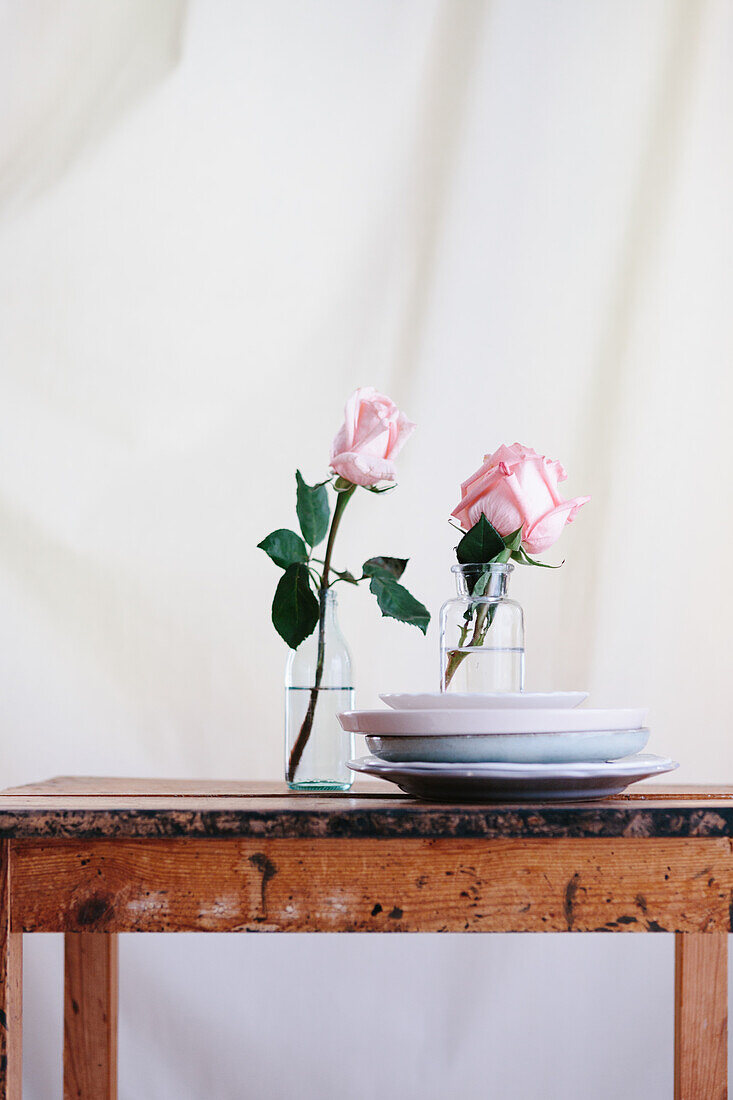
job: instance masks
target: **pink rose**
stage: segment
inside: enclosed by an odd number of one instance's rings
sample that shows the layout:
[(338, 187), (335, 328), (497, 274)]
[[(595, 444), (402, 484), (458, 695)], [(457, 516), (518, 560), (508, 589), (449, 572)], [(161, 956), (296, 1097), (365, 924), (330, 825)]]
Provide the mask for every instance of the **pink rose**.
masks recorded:
[(567, 476), (562, 464), (521, 445), (501, 445), (494, 454), (485, 456), (484, 464), (461, 487), (461, 502), (452, 514), (467, 531), (479, 520), (482, 513), (503, 537), (522, 527), (522, 545), (529, 554), (541, 553), (554, 544), (561, 534), (565, 524), (573, 520), (577, 512), (590, 498), (582, 497), (564, 500), (558, 490), (558, 485)]
[(393, 461), (416, 426), (402, 413), (388, 397), (378, 392), (372, 387), (365, 387), (356, 390), (347, 401), (345, 408), (345, 420), (331, 445), (330, 466), (336, 474), (355, 484), (370, 487), (381, 481), (395, 481), (396, 469)]

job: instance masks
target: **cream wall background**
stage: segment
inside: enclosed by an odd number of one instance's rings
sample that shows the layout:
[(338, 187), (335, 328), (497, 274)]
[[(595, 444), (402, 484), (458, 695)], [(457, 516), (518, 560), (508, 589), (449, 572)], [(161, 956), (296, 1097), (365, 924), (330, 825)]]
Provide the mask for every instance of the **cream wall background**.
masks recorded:
[[(321, 477), (347, 392), (368, 383), (387, 390), (420, 426), (401, 458), (401, 488), (379, 502), (363, 494), (346, 518), (340, 552), (346, 564), (380, 552), (411, 556), (410, 586), (435, 611), (450, 592), (451, 533), (446, 522), (461, 480), (498, 442), (518, 439), (561, 458), (570, 471), (569, 491), (594, 497), (562, 542), (563, 571), (515, 573), (513, 586), (528, 614), (528, 687), (589, 687), (597, 702), (649, 704), (655, 749), (680, 758), (682, 780), (732, 781), (733, 748), (729, 734), (730, 500), (733, 8), (723, 0), (577, 0), (264, 3), (35, 0), (22, 6), (1, 0), (0, 19), (0, 652), (3, 786), (58, 773), (276, 777), (280, 774), (283, 647), (267, 620), (276, 571), (255, 545), (268, 530), (293, 521), (293, 468)], [(660, 1098), (671, 1095), (672, 953), (667, 937), (123, 938), (121, 1090), (122, 1098), (373, 1097)], [(354, 652), (360, 704), (374, 702), (378, 690), (431, 686), (437, 673), (437, 638), (381, 619), (367, 594), (344, 592), (342, 620)], [(59, 942), (34, 938), (27, 950), (26, 1093), (40, 1100), (59, 1095), (61, 979)]]

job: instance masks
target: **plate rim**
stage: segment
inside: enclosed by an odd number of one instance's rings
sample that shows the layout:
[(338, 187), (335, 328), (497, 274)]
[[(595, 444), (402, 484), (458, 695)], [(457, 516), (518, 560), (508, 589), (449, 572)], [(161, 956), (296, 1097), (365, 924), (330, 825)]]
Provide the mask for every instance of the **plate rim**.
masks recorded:
[(591, 730), (541, 731), (512, 731), (504, 733), (462, 733), (458, 734), (450, 733), (441, 734), (433, 732), (416, 734), (412, 733), (358, 733), (364, 737), (376, 737), (387, 740), (403, 740), (409, 738), (419, 739), (423, 737), (428, 738), (463, 739), (487, 738), (542, 737), (592, 737), (647, 732), (651, 733), (651, 727), (644, 726), (615, 729)]
[[(519, 709), (495, 708), (482, 711), (478, 709), (448, 709), (398, 710), (394, 708), (383, 707), (346, 710), (338, 713), (338, 720), (344, 731), (372, 735), (413, 736), (445, 736), (471, 733), (484, 735), (534, 732), (541, 733), (594, 731), (598, 729), (637, 729), (647, 726), (648, 708), (535, 708)], [(527, 730), (521, 726), (534, 727)], [(421, 727), (410, 729), (410, 725)], [(570, 728), (563, 728), (566, 722)]]
[(429, 762), (388, 762), (372, 756), (356, 758), (346, 761), (350, 770), (368, 774), (366, 764), (372, 771), (439, 776), (458, 778), (510, 779), (550, 779), (599, 778), (605, 775), (621, 778), (632, 775), (648, 776), (675, 770), (680, 766), (678, 761), (657, 754), (639, 753), (617, 761), (602, 761), (559, 763), (523, 763), (493, 762), (467, 764), (463, 763)]
[(391, 709), (409, 711), (437, 709), (442, 710), (479, 710), (483, 709), (490, 710), (505, 709), (528, 710), (542, 708), (530, 706), (499, 707), (489, 706), (484, 708), (472, 705), (461, 705), (457, 701), (454, 709), (448, 706), (435, 708), (418, 706), (401, 707), (388, 700), (392, 699), (419, 698), (424, 697), (447, 698), (458, 701), (476, 697), (495, 699), (503, 698), (515, 701), (521, 698), (540, 697), (547, 699), (562, 697), (577, 698), (577, 702), (556, 706), (551, 706), (544, 709), (571, 710), (576, 709), (589, 698), (590, 691), (504, 692), (472, 693), (468, 692), (456, 693), (433, 691), (423, 692), (387, 692), (377, 693), (380, 700)]

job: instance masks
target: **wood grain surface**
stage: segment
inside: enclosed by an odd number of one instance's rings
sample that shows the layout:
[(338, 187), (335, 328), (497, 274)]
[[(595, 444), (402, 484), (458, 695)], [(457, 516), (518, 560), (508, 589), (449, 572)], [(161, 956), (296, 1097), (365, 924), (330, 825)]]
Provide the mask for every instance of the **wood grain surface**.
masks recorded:
[(118, 936), (107, 934), (71, 933), (65, 936), (63, 1100), (117, 1100), (118, 950)]
[[(256, 796), (260, 797), (288, 795), (294, 799), (314, 797), (291, 792), (284, 782), (275, 780), (252, 781), (247, 780), (178, 779), (143, 777), (56, 776), (46, 780), (0, 790), (0, 798), (15, 795), (30, 795), (39, 796), (70, 795), (179, 797), (186, 796)], [(637, 783), (614, 799), (674, 798), (733, 799), (733, 785), (671, 784), (651, 780)], [(359, 777), (346, 796), (329, 796), (335, 798), (388, 793), (398, 799), (409, 798), (393, 785), (380, 779)]]
[(728, 932), (733, 901), (733, 860), (728, 840), (531, 840), (471, 841), (410, 839), (366, 840), (198, 840), (15, 842), (12, 931), (154, 932), (159, 931), (413, 931), (436, 932), (643, 931)]
[(21, 1100), (22, 1088), (22, 935), (12, 931), (10, 917), (11, 861), (11, 843), (3, 840), (0, 844), (0, 1100)]
[(678, 935), (675, 941), (675, 1100), (725, 1100), (728, 1094), (727, 1085), (728, 945), (726, 935)]

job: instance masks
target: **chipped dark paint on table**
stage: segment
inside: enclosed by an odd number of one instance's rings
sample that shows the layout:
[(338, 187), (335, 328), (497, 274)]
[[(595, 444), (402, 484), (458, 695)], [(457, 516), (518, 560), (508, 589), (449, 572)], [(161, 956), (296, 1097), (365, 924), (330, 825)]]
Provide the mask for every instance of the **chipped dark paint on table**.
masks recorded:
[(4, 810), (0, 812), (0, 838), (89, 838), (123, 837), (144, 839), (185, 837), (338, 838), (433, 838), (437, 837), (472, 838), (614, 838), (733, 837), (733, 810), (715, 811), (708, 809), (655, 806), (653, 811), (624, 807), (551, 806), (546, 808), (508, 807), (432, 808), (416, 813), (403, 806), (375, 810), (341, 805), (318, 811), (295, 807), (284, 811), (249, 810), (113, 809)]
[[(189, 781), (149, 781), (141, 794), (135, 781), (77, 780), (76, 782), (53, 780), (35, 787), (15, 788), (0, 794), (0, 838), (97, 839), (121, 837), (133, 839), (172, 838), (459, 838), (733, 838), (733, 792), (705, 798), (704, 788), (678, 794), (671, 788), (654, 788), (638, 785), (636, 794), (580, 803), (490, 804), (446, 804), (423, 802), (403, 796), (388, 785), (347, 795), (300, 795), (287, 793), (276, 784), (218, 784)], [(85, 784), (96, 793), (85, 793)], [(124, 793), (111, 793), (121, 786)]]

